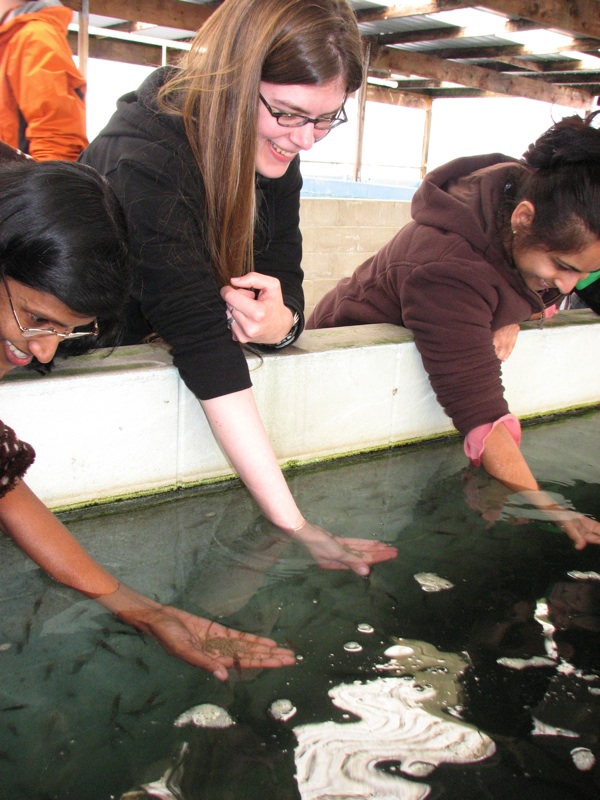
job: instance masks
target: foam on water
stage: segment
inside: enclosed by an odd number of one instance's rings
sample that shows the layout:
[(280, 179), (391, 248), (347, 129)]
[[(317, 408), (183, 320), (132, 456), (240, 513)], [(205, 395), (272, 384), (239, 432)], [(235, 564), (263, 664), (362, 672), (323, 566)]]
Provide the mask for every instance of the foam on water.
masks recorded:
[[(429, 784), (412, 780), (428, 776), (442, 763), (472, 763), (487, 758), (495, 752), (495, 745), (489, 737), (471, 726), (452, 720), (442, 720), (422, 708), (424, 701), (433, 699), (436, 693), (433, 688), (425, 688), (413, 681), (389, 677), (363, 683), (358, 682), (336, 686), (329, 693), (334, 705), (359, 717), (361, 721), (342, 724), (331, 721), (294, 727), (298, 743), (295, 753), (298, 784), (302, 800), (318, 800), (324, 798), (375, 798), (386, 796), (408, 800), (420, 800), (431, 794)], [(382, 762), (399, 762), (399, 773), (384, 772), (378, 765)]]
[[(429, 776), (441, 763), (473, 763), (487, 758), (495, 752), (494, 742), (485, 734), (460, 720), (450, 719), (441, 709), (457, 703), (461, 691), (457, 680), (468, 663), (456, 654), (442, 653), (429, 643), (399, 639), (385, 652), (392, 659), (380, 668), (394, 672), (396, 676), (338, 685), (328, 692), (335, 706), (359, 718), (358, 722), (339, 723), (332, 721), (302, 725), (293, 728), (299, 743), (295, 752), (298, 783), (302, 800), (318, 800), (324, 798), (378, 798), (387, 796), (404, 800), (420, 800), (430, 795), (431, 787), (419, 779)], [(378, 766), (382, 763), (398, 762), (398, 769), (385, 771)]]

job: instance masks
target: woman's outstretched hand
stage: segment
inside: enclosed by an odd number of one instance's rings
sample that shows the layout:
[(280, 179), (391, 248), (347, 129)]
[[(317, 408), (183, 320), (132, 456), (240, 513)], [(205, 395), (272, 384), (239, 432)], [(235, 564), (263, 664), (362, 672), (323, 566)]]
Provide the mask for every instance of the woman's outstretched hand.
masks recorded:
[[(558, 495), (539, 490), (534, 491), (526, 490), (518, 493), (542, 514), (542, 519), (545, 518), (564, 531), (571, 540), (578, 551), (590, 544), (600, 545), (600, 522), (569, 507), (569, 503)], [(527, 512), (523, 512), (523, 516), (528, 517)]]
[(560, 526), (573, 542), (576, 549), (583, 549), (588, 544), (593, 544), (600, 545), (600, 524), (598, 521), (581, 514), (575, 513), (572, 517), (559, 523)]
[(218, 679), (223, 681), (228, 679), (228, 669), (251, 669), (274, 668), (293, 665), (296, 657), (291, 650), (279, 647), (273, 640), (233, 629), (173, 607), (158, 604), (122, 584), (114, 594), (96, 598), (99, 602), (114, 613), (124, 622), (133, 626), (157, 640), (168, 653), (212, 673)]
[(549, 520), (564, 531), (571, 540), (577, 550), (583, 549), (589, 544), (600, 545), (600, 522), (594, 519), (556, 502), (554, 498), (541, 491), (539, 492), (523, 492), (524, 495), (545, 512)]
[(288, 533), (292, 539), (299, 541), (308, 550), (315, 561), (322, 569), (351, 570), (362, 576), (367, 576), (370, 572), (370, 568), (375, 564), (395, 558), (397, 554), (397, 548), (374, 540), (351, 538), (337, 537), (317, 526), (305, 521), (302, 526)]

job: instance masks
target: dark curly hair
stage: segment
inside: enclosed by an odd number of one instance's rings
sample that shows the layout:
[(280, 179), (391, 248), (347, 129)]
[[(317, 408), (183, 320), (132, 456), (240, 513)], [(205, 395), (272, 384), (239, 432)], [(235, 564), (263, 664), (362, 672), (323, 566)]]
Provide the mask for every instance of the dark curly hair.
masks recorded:
[(537, 247), (560, 252), (579, 252), (594, 239), (600, 238), (600, 130), (592, 124), (600, 110), (583, 117), (576, 115), (564, 118), (555, 124), (532, 143), (523, 155), (522, 160), (529, 168), (520, 181), (513, 200), (515, 205), (524, 200), (530, 201), (535, 209), (535, 215), (531, 228), (522, 234), (519, 243), (521, 247)]

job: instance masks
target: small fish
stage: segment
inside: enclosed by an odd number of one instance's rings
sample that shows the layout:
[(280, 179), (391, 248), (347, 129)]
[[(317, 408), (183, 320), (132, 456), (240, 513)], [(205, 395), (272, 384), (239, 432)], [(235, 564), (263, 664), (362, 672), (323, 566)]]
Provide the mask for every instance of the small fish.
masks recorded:
[(145, 635), (141, 631), (137, 629), (130, 628), (128, 629), (121, 629), (106, 631), (105, 635), (117, 635), (132, 636), (136, 636), (146, 643)]
[(32, 618), (28, 618), (25, 624), (24, 629), (24, 636), (22, 640), (18, 642), (16, 646), (16, 651), (19, 655), (23, 650), (24, 646), (28, 643), (30, 638), (33, 622)]
[(105, 640), (99, 638), (95, 640), (96, 646), (100, 647), (110, 653), (117, 656), (122, 657), (120, 653)]
[(111, 705), (110, 721), (113, 722), (116, 718), (118, 714), (122, 697), (121, 691), (115, 695)]
[(87, 613), (88, 609), (85, 605), (81, 605), (83, 606), (70, 616), (71, 621), (75, 621), (76, 620), (83, 615)]
[(58, 709), (53, 709), (48, 715), (44, 725), (46, 737), (49, 737), (55, 733), (60, 733), (66, 731), (66, 722), (65, 717), (62, 711)]
[(112, 724), (114, 728), (125, 734), (130, 738), (132, 739), (134, 738), (130, 731), (122, 725), (119, 721), (115, 720)]
[(1, 708), (0, 707), (0, 712), (11, 711), (15, 711), (24, 709), (28, 707), (28, 705), (24, 704), (15, 704), (17, 705), (8, 706)]
[(76, 674), (91, 660), (92, 653), (88, 653), (82, 656), (81, 656), (74, 662), (73, 667), (70, 674)]
[(150, 712), (164, 705), (166, 701), (164, 700), (155, 703), (155, 701), (159, 695), (159, 690), (156, 690), (148, 696), (144, 702), (138, 709), (134, 709), (127, 712), (130, 716), (139, 716)]
[(136, 665), (138, 666), (142, 669), (148, 674), (150, 674), (150, 668), (142, 658), (142, 657), (138, 656), (135, 660)]

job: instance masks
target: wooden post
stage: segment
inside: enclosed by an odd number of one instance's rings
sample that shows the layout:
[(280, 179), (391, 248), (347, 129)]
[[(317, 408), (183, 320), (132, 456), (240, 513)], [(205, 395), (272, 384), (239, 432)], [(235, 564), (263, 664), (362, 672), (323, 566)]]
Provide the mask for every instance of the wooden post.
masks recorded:
[(358, 125), (354, 173), (353, 178), (354, 182), (360, 182), (360, 177), (362, 162), (362, 154), (364, 130), (365, 111), (368, 85), (367, 81), (370, 57), (371, 49), (371, 42), (367, 40), (363, 69), (363, 77), (358, 96)]
[(79, 13), (78, 40), (78, 47), (79, 69), (83, 76), (87, 79), (87, 72), (89, 48), (89, 39), (88, 35), (89, 23), (89, 0), (81, 0), (81, 9)]
[(428, 156), (431, 136), (432, 114), (433, 101), (430, 98), (425, 113), (425, 121), (423, 138), (421, 164), (420, 174), (421, 180), (424, 178), (427, 172), (428, 162)]

